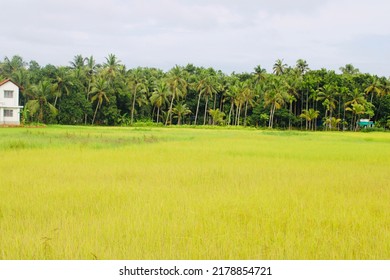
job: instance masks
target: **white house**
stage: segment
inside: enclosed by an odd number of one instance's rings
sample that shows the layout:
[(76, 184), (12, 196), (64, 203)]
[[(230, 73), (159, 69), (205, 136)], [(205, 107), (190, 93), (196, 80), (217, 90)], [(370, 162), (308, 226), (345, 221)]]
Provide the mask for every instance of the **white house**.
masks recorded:
[(19, 86), (13, 82), (9, 79), (0, 82), (0, 125), (20, 125), (20, 109), (24, 107), (19, 105)]

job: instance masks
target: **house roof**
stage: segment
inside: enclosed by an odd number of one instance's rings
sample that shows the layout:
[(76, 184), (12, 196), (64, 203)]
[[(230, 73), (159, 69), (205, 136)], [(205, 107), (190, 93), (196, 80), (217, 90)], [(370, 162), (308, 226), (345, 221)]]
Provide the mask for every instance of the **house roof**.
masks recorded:
[(17, 84), (10, 79), (8, 79), (10, 78), (6, 79), (0, 82), (0, 86), (1, 86), (7, 83), (7, 82), (11, 82), (12, 83), (18, 87), (21, 88), (21, 86)]

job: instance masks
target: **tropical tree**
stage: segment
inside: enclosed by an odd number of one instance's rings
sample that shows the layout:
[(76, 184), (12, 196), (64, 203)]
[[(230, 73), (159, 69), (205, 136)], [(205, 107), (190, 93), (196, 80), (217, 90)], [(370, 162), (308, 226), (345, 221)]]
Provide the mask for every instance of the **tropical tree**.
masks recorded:
[(382, 87), (382, 86), (378, 78), (375, 77), (370, 85), (365, 89), (365, 93), (368, 95), (369, 94), (371, 94), (370, 102), (372, 103), (374, 94), (375, 92), (377, 95), (381, 95)]
[(53, 106), (56, 107), (57, 102), (60, 97), (64, 94), (69, 95), (71, 88), (73, 85), (68, 69), (64, 67), (59, 67), (58, 69), (57, 67), (57, 72), (55, 80), (56, 91), (55, 92), (55, 100)]
[(351, 129), (352, 131), (353, 127), (356, 132), (358, 128), (358, 120), (360, 119), (360, 115), (364, 114), (365, 112), (365, 107), (363, 104), (353, 103), (352, 102), (351, 107), (346, 108), (347, 111), (351, 111), (353, 114), (351, 125)]
[(74, 55), (73, 61), (70, 61), (71, 68), (74, 69), (79, 69), (84, 68), (85, 64), (85, 57), (84, 59), (82, 55), (76, 55), (75, 57)]
[(263, 83), (266, 79), (267, 77), (267, 73), (266, 69), (264, 69), (259, 65), (254, 68), (254, 71), (252, 74), (253, 74), (254, 80), (256, 85)]
[(211, 75), (206, 74), (208, 73), (203, 73), (204, 77), (198, 82), (196, 88), (198, 92), (198, 98), (196, 111), (194, 123), (195, 125), (197, 124), (197, 120), (199, 108), (199, 105), (201, 96), (205, 96), (204, 122), (203, 125), (205, 125), (206, 121), (207, 108), (209, 99), (211, 97), (217, 93), (217, 88), (216, 77)]
[(151, 104), (157, 108), (157, 115), (156, 122), (159, 123), (159, 119), (160, 111), (161, 107), (168, 103), (168, 101), (167, 97), (169, 93), (169, 88), (167, 84), (164, 80), (159, 80), (161, 81), (157, 82), (154, 90), (151, 97), (150, 98)]
[(108, 79), (110, 84), (112, 84), (120, 68), (120, 62), (121, 62), (114, 54), (109, 54), (106, 58), (105, 57), (106, 61), (103, 65), (105, 74)]
[(360, 73), (359, 69), (354, 67), (352, 64), (346, 64), (345, 67), (341, 67), (339, 68), (342, 73), (348, 75), (355, 75)]
[[(323, 101), (322, 105), (323, 104), (326, 108), (325, 117), (326, 120), (329, 116), (329, 119), (332, 119), (332, 115), (333, 111), (336, 107), (336, 101), (337, 103), (336, 96), (336, 91), (334, 86), (329, 84), (326, 84), (318, 90), (318, 95), (317, 100), (319, 101)], [(328, 124), (329, 129), (332, 129), (332, 124), (330, 121)]]
[(250, 80), (246, 80), (245, 82), (241, 83), (241, 91), (242, 99), (244, 103), (245, 108), (244, 113), (244, 126), (246, 126), (247, 114), (248, 106), (253, 106), (255, 99), (257, 96), (255, 92), (252, 84)]
[(341, 119), (339, 118), (333, 117), (329, 118), (331, 117), (325, 119), (325, 124), (329, 127), (333, 128), (334, 130), (336, 127), (338, 131), (339, 129), (339, 125), (340, 127)]
[(390, 77), (388, 80), (387, 78), (383, 84), (382, 82), (382, 87), (381, 89), (380, 96), (383, 97), (390, 95)]
[(278, 76), (279, 76), (284, 74), (286, 70), (287, 64), (286, 65), (283, 61), (283, 59), (277, 59), (274, 65), (273, 66), (273, 73)]
[(303, 75), (309, 70), (308, 63), (307, 64), (306, 60), (300, 59), (298, 59), (296, 63), (296, 70), (298, 71), (299, 75)]
[(95, 110), (92, 121), (92, 125), (94, 124), (97, 112), (101, 107), (104, 101), (109, 102), (108, 94), (109, 88), (108, 82), (102, 77), (100, 76), (92, 83), (91, 96), (91, 101), (92, 103), (96, 101), (96, 105)]
[(228, 115), (227, 122), (228, 125), (233, 124), (232, 119), (232, 117), (234, 113), (234, 106), (238, 97), (238, 94), (239, 90), (237, 86), (236, 84), (235, 86), (233, 79), (232, 82), (229, 86), (225, 93), (224, 100), (224, 102), (230, 102), (230, 107)]
[(178, 125), (182, 125), (181, 124), (182, 117), (187, 116), (185, 115), (191, 114), (191, 109), (190, 111), (186, 104), (180, 103), (179, 103), (174, 107), (172, 112), (178, 120)]
[(5, 57), (3, 63), (1, 63), (0, 68), (0, 74), (4, 76), (5, 77), (12, 77), (14, 73), (22, 69), (26, 69), (24, 68), (28, 65), (27, 64), (23, 59), (21, 56), (15, 55), (10, 59), (7, 57)]
[(280, 77), (276, 76), (275, 76), (271, 81), (266, 90), (264, 98), (265, 98), (265, 106), (270, 106), (269, 123), (269, 128), (273, 128), (275, 111), (279, 109), (284, 105), (287, 98), (287, 89), (285, 81)]
[(309, 110), (305, 110), (305, 108), (300, 116), (300, 117), (306, 119), (308, 124), (306, 127), (306, 130), (314, 130), (315, 128), (315, 121), (318, 117), (320, 112), (311, 108)]
[(353, 91), (349, 92), (347, 96), (348, 96), (348, 100), (349, 101), (345, 102), (345, 106), (350, 106), (350, 105), (355, 103), (363, 105), (363, 104), (367, 102), (365, 98), (364, 93), (357, 88), (356, 87)]
[(148, 91), (147, 82), (140, 68), (138, 68), (133, 71), (130, 71), (126, 74), (128, 74), (127, 81), (128, 88), (130, 88), (132, 94), (131, 119), (130, 123), (133, 124), (134, 120), (135, 105), (137, 100), (137, 94), (140, 93), (145, 93)]
[(212, 118), (212, 124), (215, 125), (222, 125), (224, 122), (225, 113), (220, 111), (218, 110), (220, 109), (211, 109), (210, 108), (209, 113)]
[(50, 112), (51, 116), (55, 116), (58, 112), (56, 108), (48, 101), (54, 94), (55, 88), (48, 80), (44, 80), (35, 85), (31, 86), (30, 90), (30, 94), (33, 98), (27, 102), (25, 109), (29, 111), (30, 115), (34, 115), (38, 112), (38, 121), (42, 122), (45, 121), (45, 117), (44, 113), (47, 111)]
[(239, 81), (238, 80), (236, 90), (234, 98), (234, 104), (236, 108), (235, 117), (235, 125), (239, 126), (240, 124), (240, 122), (242, 107), (244, 105), (245, 101), (244, 97), (245, 87), (245, 82)]
[(182, 70), (179, 66), (176, 66), (170, 70), (168, 74), (167, 81), (168, 86), (170, 90), (169, 92), (171, 96), (171, 99), (169, 109), (167, 113), (167, 115), (165, 125), (167, 125), (169, 120), (170, 120), (172, 124), (172, 120), (170, 118), (172, 115), (173, 102), (180, 97), (185, 95), (187, 91), (187, 81), (183, 78), (184, 74)]
[(88, 94), (91, 90), (91, 85), (93, 77), (95, 76), (99, 68), (99, 65), (97, 65), (95, 60), (93, 56), (92, 56), (85, 58), (85, 60), (86, 63), (84, 67), (86, 80), (87, 80), (86, 91)]

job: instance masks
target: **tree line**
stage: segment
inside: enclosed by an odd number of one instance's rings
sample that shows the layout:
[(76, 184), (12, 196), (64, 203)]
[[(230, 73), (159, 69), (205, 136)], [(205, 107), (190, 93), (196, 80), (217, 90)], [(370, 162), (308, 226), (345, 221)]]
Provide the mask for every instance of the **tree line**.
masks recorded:
[(24, 107), (21, 118), (23, 123), (35, 122), (44, 123), (98, 125), (132, 125), (138, 122), (162, 125), (213, 125), (250, 126), (289, 129), (314, 130), (357, 130), (359, 118), (373, 119), (377, 127), (390, 128), (390, 78), (363, 73), (350, 64), (340, 68), (341, 74), (326, 69), (310, 70), (306, 61), (300, 58), (294, 66), (288, 66), (281, 59), (277, 59), (270, 74), (260, 66), (256, 66), (251, 73), (232, 73), (228, 75), (219, 70), (211, 68), (198, 67), (192, 64), (174, 67), (168, 71), (155, 68), (140, 67), (129, 69), (113, 54), (109, 54), (101, 65), (96, 62), (93, 56), (87, 57), (77, 54), (67, 66), (56, 66), (49, 64), (42, 67), (35, 61), (26, 62), (20, 56), (6, 57), (0, 63), (0, 79), (10, 78), (21, 87), (20, 94), (20, 102)]

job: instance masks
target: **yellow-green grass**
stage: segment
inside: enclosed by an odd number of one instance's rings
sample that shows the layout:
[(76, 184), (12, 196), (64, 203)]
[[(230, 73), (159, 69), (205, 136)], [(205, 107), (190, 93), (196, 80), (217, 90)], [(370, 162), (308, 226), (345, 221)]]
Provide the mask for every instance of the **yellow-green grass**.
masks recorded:
[(258, 130), (152, 128), (107, 128), (54, 126), (45, 128), (0, 128), (0, 259), (390, 259), (390, 133), (294, 132), (262, 131)]

